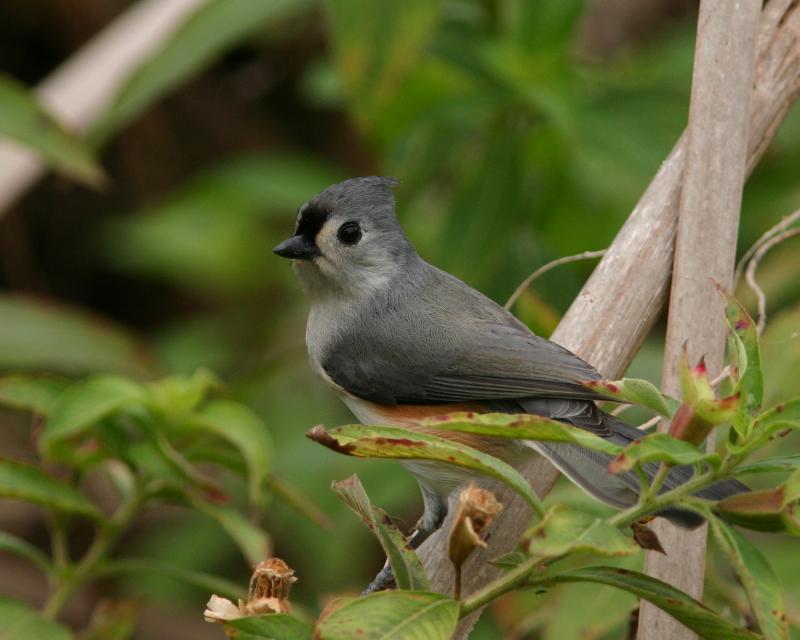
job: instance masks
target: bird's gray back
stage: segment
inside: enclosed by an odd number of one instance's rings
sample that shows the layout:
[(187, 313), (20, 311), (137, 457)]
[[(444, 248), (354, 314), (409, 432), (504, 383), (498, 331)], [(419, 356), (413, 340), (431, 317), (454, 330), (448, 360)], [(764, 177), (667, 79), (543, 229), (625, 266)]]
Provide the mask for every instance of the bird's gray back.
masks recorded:
[(563, 348), (533, 334), (509, 312), (457, 278), (428, 264), (418, 257), (387, 288), (364, 299), (338, 299), (312, 306), (307, 337), (312, 362), (337, 384), (354, 395), (380, 403), (414, 402), (430, 403), (540, 396), (593, 397), (576, 381), (599, 378), (597, 371)]

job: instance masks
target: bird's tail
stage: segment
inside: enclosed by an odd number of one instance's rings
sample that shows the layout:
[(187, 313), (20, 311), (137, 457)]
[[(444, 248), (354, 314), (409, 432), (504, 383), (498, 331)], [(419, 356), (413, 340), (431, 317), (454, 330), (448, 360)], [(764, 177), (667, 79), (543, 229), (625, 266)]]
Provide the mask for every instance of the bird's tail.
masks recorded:
[[(531, 445), (546, 457), (573, 482), (598, 499), (619, 508), (625, 508), (634, 505), (641, 491), (640, 479), (631, 471), (612, 475), (607, 467), (612, 459), (611, 455), (587, 449), (573, 444), (529, 441)], [(644, 436), (643, 432), (612, 416), (597, 409), (590, 418), (586, 415), (558, 418), (581, 428), (587, 428), (586, 420), (592, 419), (591, 431), (597, 431), (598, 427), (604, 428), (606, 438), (622, 447)], [(715, 501), (750, 490), (747, 486), (737, 480), (730, 479), (717, 482), (694, 494), (699, 497)], [(668, 507), (656, 513), (679, 526), (691, 529), (702, 525), (705, 519), (695, 512), (676, 507)], [(693, 478), (694, 470), (692, 466), (676, 466), (671, 469), (663, 483), (661, 493), (676, 488)], [(651, 481), (659, 468), (658, 464), (644, 464), (644, 470)]]

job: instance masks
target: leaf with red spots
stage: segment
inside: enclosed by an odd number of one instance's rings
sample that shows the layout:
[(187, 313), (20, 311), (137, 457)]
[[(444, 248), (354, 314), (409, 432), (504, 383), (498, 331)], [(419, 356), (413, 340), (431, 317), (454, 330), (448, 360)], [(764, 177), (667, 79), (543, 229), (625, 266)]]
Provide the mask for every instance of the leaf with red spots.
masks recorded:
[(749, 426), (750, 437), (744, 445), (733, 442), (729, 443), (729, 447), (732, 451), (739, 452), (743, 451), (749, 453), (758, 449), (771, 440), (787, 434), (792, 430), (800, 429), (800, 397), (784, 404), (780, 404), (764, 412), (752, 421)]
[(609, 465), (609, 469), (613, 474), (631, 470), (637, 464), (643, 464), (653, 462), (664, 462), (671, 465), (681, 465), (701, 463), (706, 463), (715, 467), (720, 464), (720, 456), (716, 453), (707, 453), (688, 442), (680, 440), (663, 433), (655, 433), (633, 443), (626, 447)]
[(307, 437), (336, 451), (357, 457), (423, 460), (431, 460), (453, 465), (503, 481), (520, 494), (540, 516), (544, 514), (544, 509), (540, 500), (524, 477), (507, 463), (477, 449), (440, 437), (394, 427), (355, 425), (345, 425), (329, 431), (319, 425), (307, 433)]
[(651, 383), (645, 380), (632, 378), (625, 378), (615, 381), (590, 381), (583, 383), (585, 387), (615, 400), (639, 405), (650, 409), (657, 414), (668, 418), (672, 416), (679, 403), (675, 400), (665, 396)]
[(538, 415), (494, 413), (483, 414), (467, 413), (456, 413), (424, 420), (420, 424), (425, 427), (442, 431), (450, 431), (490, 437), (568, 443), (577, 444), (586, 448), (614, 455), (621, 451), (621, 447), (584, 429)]
[(758, 623), (761, 632), (766, 640), (788, 640), (789, 635), (785, 609), (785, 599), (783, 590), (772, 568), (758, 549), (734, 529), (727, 525), (718, 518), (708, 512), (708, 519), (713, 536), (722, 551), (727, 557), (746, 592), (754, 615)]
[(796, 471), (779, 487), (748, 492), (732, 496), (715, 504), (713, 509), (727, 521), (746, 528), (762, 531), (784, 532), (800, 537), (800, 470)]

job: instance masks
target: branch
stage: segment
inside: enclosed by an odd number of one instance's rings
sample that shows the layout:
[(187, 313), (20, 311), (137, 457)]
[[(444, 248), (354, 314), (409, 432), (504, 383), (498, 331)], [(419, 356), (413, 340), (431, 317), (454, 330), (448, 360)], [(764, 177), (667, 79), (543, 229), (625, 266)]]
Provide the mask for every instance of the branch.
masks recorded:
[[(136, 3), (40, 84), (35, 92), (45, 107), (65, 128), (78, 132), (86, 131), (116, 96), (121, 85), (135, 68), (163, 43), (184, 20), (209, 0), (142, 0)], [(9, 142), (0, 142), (0, 217), (45, 174), (45, 167), (35, 154), (16, 144)]]
[[(702, 0), (700, 5), (687, 139), (687, 152), (679, 212), (662, 379), (662, 393), (677, 396), (680, 392), (678, 367), (682, 349), (687, 349), (691, 363), (704, 356), (711, 375), (715, 376), (722, 370), (726, 331), (724, 304), (714, 287), (717, 281), (727, 290), (732, 286), (742, 193), (747, 163), (748, 129), (756, 43), (762, 0)], [(667, 553), (646, 551), (644, 573), (668, 583), (695, 598), (702, 598), (705, 568), (706, 526), (688, 532), (663, 519), (658, 519), (649, 524)], [(637, 636), (641, 640), (691, 640), (696, 634), (652, 603), (641, 600)], [(659, 431), (669, 430), (669, 421), (661, 421)]]
[[(606, 254), (556, 329), (553, 339), (590, 362), (608, 377), (618, 377), (625, 369), (662, 309), (670, 278), (681, 184), (687, 142), (683, 135), (663, 164)], [(774, 136), (800, 91), (800, 6), (792, 0), (770, 0), (761, 17), (755, 80), (751, 101), (747, 172), (751, 172)], [(479, 589), (500, 572), (487, 562), (513, 549), (530, 520), (530, 510), (506, 487), (486, 483), (506, 508), (492, 526), (488, 548), (479, 550), (465, 563), (463, 590), (467, 596)], [(447, 534), (452, 523), (450, 517), (444, 526), (420, 547), (420, 554), (436, 590), (446, 593), (452, 588), (453, 574), (447, 555)], [(558, 475), (557, 471), (540, 457), (529, 462), (520, 469), (540, 496), (547, 495)], [(477, 618), (478, 611), (462, 623), (458, 637), (464, 637)]]

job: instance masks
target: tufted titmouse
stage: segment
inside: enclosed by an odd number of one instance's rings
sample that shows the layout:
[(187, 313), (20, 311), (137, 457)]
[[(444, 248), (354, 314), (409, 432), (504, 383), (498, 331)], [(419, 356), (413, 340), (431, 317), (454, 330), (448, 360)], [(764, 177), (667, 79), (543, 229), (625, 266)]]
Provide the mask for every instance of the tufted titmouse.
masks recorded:
[[(568, 350), (533, 333), (505, 309), (455, 277), (425, 262), (417, 253), (397, 221), (392, 187), (397, 181), (382, 177), (353, 178), (330, 187), (299, 208), (294, 236), (275, 247), (275, 254), (293, 260), (296, 273), (311, 301), (305, 340), (313, 369), (336, 390), (361, 423), (419, 428), (417, 419), (456, 411), (533, 413), (564, 421), (623, 446), (642, 436), (641, 431), (600, 410), (593, 401), (602, 399), (579, 383), (602, 378), (595, 369)], [(467, 444), (514, 463), (524, 455), (539, 452), (587, 493), (618, 508), (635, 504), (641, 484), (633, 472), (612, 475), (608, 470), (610, 456), (571, 444), (493, 439), (450, 433)], [(465, 470), (451, 465), (414, 460), (403, 462), (421, 486), (425, 513), (410, 541), (415, 547), (440, 526), (447, 513), (447, 496), (468, 477)], [(699, 492), (700, 496), (715, 500), (748, 489), (736, 481), (723, 481)], [(695, 513), (673, 508), (658, 513), (680, 525), (693, 528), (703, 521)], [(674, 467), (663, 484), (665, 490), (680, 485), (692, 476), (692, 468)], [(384, 587), (390, 575), (379, 576), (372, 589)], [(646, 469), (652, 476), (658, 466)]]

